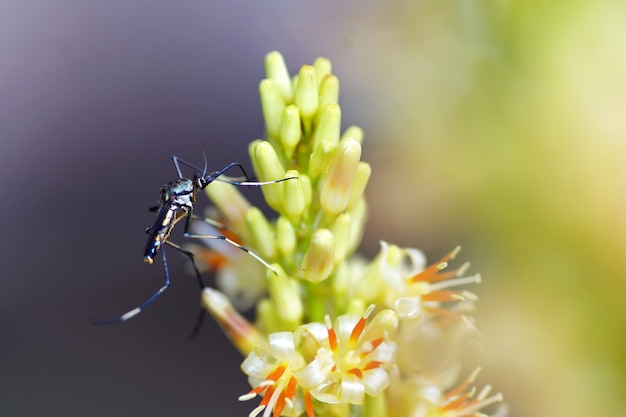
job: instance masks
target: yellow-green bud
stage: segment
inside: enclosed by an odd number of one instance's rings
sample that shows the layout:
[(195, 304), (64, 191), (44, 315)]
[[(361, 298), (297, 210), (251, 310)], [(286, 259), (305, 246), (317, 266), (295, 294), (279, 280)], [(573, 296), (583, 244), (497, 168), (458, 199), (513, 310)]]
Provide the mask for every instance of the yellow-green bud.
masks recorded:
[(302, 121), (306, 131), (310, 130), (312, 119), (318, 109), (319, 101), (319, 97), (317, 80), (315, 70), (312, 66), (302, 66), (302, 67), (298, 76), (295, 94), (295, 103), (299, 109)]
[(267, 339), (261, 333), (236, 311), (227, 297), (219, 291), (206, 287), (202, 292), (202, 302), (204, 306), (215, 319), (237, 349), (242, 353), (246, 355), (256, 348), (262, 347), (267, 345)]
[(282, 324), (279, 319), (275, 306), (269, 299), (265, 298), (257, 302), (256, 318), (257, 322), (257, 326), (266, 334), (268, 334), (279, 331), (283, 331)]
[(339, 262), (345, 259), (348, 254), (348, 246), (350, 241), (350, 237), (352, 222), (351, 214), (348, 212), (344, 212), (337, 217), (332, 227), (332, 232), (335, 238), (335, 262)]
[(331, 285), (334, 303), (338, 310), (344, 312), (350, 298), (349, 293), (352, 276), (351, 275), (351, 269), (348, 262), (341, 262), (336, 264), (335, 271), (332, 278)]
[(301, 269), (304, 274), (305, 279), (314, 282), (319, 282), (327, 278), (333, 270), (334, 265), (335, 243), (335, 239), (332, 233), (326, 229), (317, 229), (314, 233), (311, 239), (310, 245), (302, 261)]
[(369, 179), (371, 174), (371, 167), (367, 162), (360, 161), (358, 164), (351, 190), (350, 199), (348, 205), (348, 209), (352, 209), (364, 196), (364, 192)]
[(305, 174), (299, 174), (299, 178), (302, 185), (303, 193), (304, 191), (305, 203), (305, 207), (309, 207), (312, 201), (313, 195), (312, 185), (311, 180), (309, 176)]
[(283, 98), (284, 102), (291, 102), (293, 93), (291, 81), (286, 64), (282, 55), (276, 51), (272, 51), (265, 56), (265, 70), (267, 78), (272, 80)]
[(339, 81), (337, 77), (329, 74), (324, 77), (321, 81), (319, 91), (320, 97), (320, 101), (319, 105), (322, 107), (328, 104), (337, 104), (339, 96)]
[(283, 111), (285, 107), (285, 103), (280, 91), (272, 80), (268, 79), (265, 79), (260, 82), (259, 88), (262, 110), (266, 128), (267, 136), (273, 139), (278, 139), (280, 132)]
[(293, 331), (301, 324), (303, 313), (303, 306), (299, 294), (298, 283), (287, 276), (279, 264), (273, 264), (272, 267), (278, 272), (274, 274), (268, 271), (267, 275), (268, 283), (268, 291), (278, 317), (284, 327), (284, 330)]
[(363, 132), (361, 128), (353, 125), (347, 128), (341, 138), (342, 140), (348, 137), (351, 137), (357, 140), (357, 142), (362, 143), (363, 139)]
[(329, 59), (322, 57), (318, 57), (315, 61), (313, 65), (317, 78), (318, 82), (321, 82), (327, 75), (331, 74), (332, 69), (332, 65)]
[[(285, 178), (285, 170), (282, 165), (274, 148), (268, 141), (262, 141), (257, 143), (253, 150), (254, 165), (257, 172), (258, 176), (261, 181), (271, 181)], [(280, 212), (282, 209), (282, 186), (284, 182), (266, 185), (261, 187), (266, 200), (269, 206), (275, 210)]]
[(299, 142), (302, 136), (300, 115), (299, 110), (296, 105), (290, 105), (285, 107), (282, 118), (282, 122), (280, 130), (280, 143), (282, 144), (285, 157), (288, 162), (292, 158), (294, 150)]
[(269, 222), (263, 214), (258, 208), (253, 206), (246, 212), (246, 220), (254, 246), (259, 255), (267, 261), (273, 259), (276, 255), (276, 249), (274, 232)]
[(249, 234), (245, 218), (247, 212), (250, 207), (250, 203), (239, 191), (236, 186), (224, 182), (214, 181), (205, 188), (205, 192), (224, 217), (226, 221), (237, 235), (244, 240), (248, 238)]
[(285, 217), (282, 216), (278, 218), (276, 225), (276, 240), (278, 249), (282, 255), (286, 258), (291, 257), (295, 250), (297, 241), (296, 236), (295, 230), (291, 222)]
[(351, 210), (351, 222), (350, 235), (347, 247), (347, 253), (349, 254), (353, 253), (358, 247), (361, 241), (364, 231), (367, 215), (367, 205), (365, 199), (361, 198)]
[(309, 174), (312, 178), (316, 178), (319, 175), (325, 173), (328, 167), (336, 149), (337, 149), (337, 145), (325, 140), (321, 140), (314, 148), (309, 158)]
[(289, 170), (286, 174), (287, 177), (295, 177), (296, 179), (285, 181), (282, 188), (283, 194), (283, 209), (288, 218), (294, 223), (297, 223), (306, 209), (306, 198), (302, 183), (300, 180), (298, 171), (293, 170)]
[(360, 160), (361, 152), (361, 146), (355, 139), (348, 137), (340, 142), (338, 147), (332, 159), (327, 173), (324, 177), (320, 197), (321, 206), (328, 214), (338, 214), (346, 209), (350, 200), (351, 190), (358, 164)]
[(339, 142), (341, 122), (341, 110), (339, 104), (329, 104), (322, 108), (321, 109), (319, 122), (313, 132), (311, 140), (312, 146), (314, 147), (322, 140), (335, 144)]

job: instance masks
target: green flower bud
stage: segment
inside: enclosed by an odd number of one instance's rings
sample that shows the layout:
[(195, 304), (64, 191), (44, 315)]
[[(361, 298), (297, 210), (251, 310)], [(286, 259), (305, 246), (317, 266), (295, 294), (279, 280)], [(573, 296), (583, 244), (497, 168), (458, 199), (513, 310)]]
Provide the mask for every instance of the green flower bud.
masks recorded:
[(361, 154), (361, 146), (355, 139), (348, 137), (340, 142), (339, 146), (332, 159), (327, 173), (324, 177), (320, 197), (321, 206), (328, 214), (338, 214), (346, 209), (350, 200), (351, 189)]
[(321, 174), (325, 173), (338, 146), (326, 140), (321, 140), (314, 148), (309, 161), (309, 175), (313, 178), (315, 178)]
[(265, 71), (267, 78), (272, 80), (276, 88), (281, 94), (281, 95), (285, 103), (291, 102), (293, 94), (291, 81), (286, 64), (282, 55), (276, 51), (272, 51), (265, 56)]
[(285, 103), (280, 91), (272, 80), (268, 79), (265, 79), (260, 82), (259, 89), (262, 109), (268, 138), (275, 139), (279, 139), (280, 130)]
[(299, 294), (298, 283), (287, 276), (279, 264), (273, 264), (272, 267), (277, 271), (277, 275), (268, 271), (267, 277), (268, 281), (268, 291), (278, 317), (283, 325), (283, 330), (293, 331), (301, 324), (303, 313), (303, 306)]
[(282, 122), (280, 130), (280, 143), (282, 144), (285, 157), (288, 162), (291, 159), (294, 151), (302, 136), (300, 115), (299, 110), (296, 105), (290, 105), (285, 107), (282, 118)]
[[(252, 151), (253, 155), (254, 165), (260, 181), (271, 181), (285, 178), (285, 170), (282, 165), (274, 148), (268, 141), (261, 141), (256, 143)], [(275, 210), (280, 212), (282, 209), (282, 187), (284, 182), (261, 186), (262, 191), (269, 206)]]
[(358, 247), (362, 239), (367, 218), (367, 205), (365, 199), (361, 198), (354, 207), (350, 210), (352, 222), (351, 222), (350, 235), (346, 250), (348, 254), (352, 254)]
[(337, 77), (329, 74), (322, 78), (320, 85), (319, 91), (320, 99), (320, 108), (328, 104), (337, 104), (339, 95), (339, 81)]
[(266, 298), (259, 301), (257, 305), (256, 314), (256, 319), (259, 327), (265, 334), (269, 334), (275, 332), (283, 330), (282, 325), (279, 318), (277, 313), (275, 304)]
[(318, 83), (322, 81), (327, 75), (331, 74), (332, 69), (332, 65), (330, 61), (326, 58), (322, 57), (318, 57), (315, 61), (313, 65), (317, 77)]
[(319, 101), (319, 97), (316, 73), (314, 67), (304, 65), (301, 69), (297, 81), (295, 95), (295, 103), (300, 110), (301, 119), (305, 128), (305, 132), (310, 130), (313, 118), (318, 109)]
[(291, 222), (285, 217), (282, 216), (278, 218), (276, 225), (276, 240), (278, 249), (283, 256), (288, 259), (292, 256), (295, 250), (297, 242), (295, 230)]
[(351, 137), (358, 141), (356, 142), (362, 143), (363, 139), (363, 132), (361, 128), (357, 126), (350, 126), (345, 131), (341, 138), (342, 140), (348, 137)]
[(343, 212), (337, 217), (332, 227), (332, 232), (335, 238), (335, 262), (337, 263), (345, 259), (348, 254), (348, 246), (350, 242), (350, 237), (352, 222), (351, 214), (347, 212)]
[(311, 239), (310, 245), (302, 261), (301, 269), (304, 274), (305, 279), (314, 282), (319, 282), (324, 280), (330, 275), (333, 270), (334, 265), (335, 243), (335, 239), (332, 233), (326, 229), (317, 229), (314, 233)]
[(246, 214), (250, 207), (249, 202), (234, 185), (218, 181), (214, 181), (205, 188), (205, 192), (224, 217), (224, 219), (236, 235), (245, 240), (249, 237), (249, 233), (245, 218)]
[(286, 172), (287, 177), (296, 177), (296, 179), (286, 181), (282, 184), (283, 198), (283, 209), (288, 218), (294, 223), (297, 223), (306, 209), (306, 198), (302, 183), (300, 180), (298, 171), (292, 170)]
[(309, 176), (305, 174), (300, 173), (299, 176), (300, 183), (301, 183), (304, 194), (305, 200), (305, 207), (309, 207), (312, 201), (313, 196), (313, 192), (311, 180)]
[(341, 110), (339, 104), (329, 104), (321, 109), (319, 122), (312, 134), (312, 137), (311, 141), (313, 148), (322, 140), (335, 144), (339, 143), (341, 119)]
[(275, 258), (276, 254), (276, 248), (274, 232), (269, 222), (260, 210), (256, 207), (251, 207), (246, 214), (246, 221), (251, 234), (251, 238), (259, 255), (267, 261)]
[(371, 174), (371, 168), (369, 164), (365, 162), (361, 161), (358, 164), (351, 190), (349, 203), (348, 204), (348, 210), (352, 209), (364, 196), (364, 192), (370, 176)]

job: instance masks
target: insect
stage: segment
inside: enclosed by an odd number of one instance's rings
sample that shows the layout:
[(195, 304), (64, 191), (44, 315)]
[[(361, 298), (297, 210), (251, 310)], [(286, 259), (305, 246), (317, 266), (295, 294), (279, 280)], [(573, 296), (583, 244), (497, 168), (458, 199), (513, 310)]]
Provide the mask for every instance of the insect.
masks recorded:
[[(141, 304), (118, 317), (94, 320), (94, 324), (110, 324), (125, 321), (134, 317), (140, 313), (166, 290), (171, 284), (165, 249), (165, 245), (172, 247), (190, 259), (197, 279), (201, 289), (205, 287), (200, 274), (194, 261), (194, 255), (168, 239), (175, 225), (184, 218), (184, 225), (183, 236), (191, 238), (216, 239), (222, 240), (252, 256), (266, 267), (275, 272), (269, 264), (258, 255), (227, 237), (223, 235), (209, 235), (193, 234), (189, 232), (190, 225), (192, 218), (199, 218), (193, 214), (197, 190), (204, 190), (211, 182), (220, 181), (239, 186), (259, 186), (281, 182), (295, 177), (285, 178), (272, 181), (254, 181), (249, 177), (241, 164), (234, 162), (217, 171), (207, 174), (206, 167), (202, 170), (176, 156), (171, 156), (179, 177), (161, 187), (159, 205), (150, 210), (157, 212), (154, 221), (146, 230), (148, 236), (144, 249), (144, 261), (151, 265), (161, 252), (165, 274), (165, 284), (145, 301)], [(240, 169), (243, 174), (243, 181), (224, 176), (226, 172), (235, 168)], [(194, 169), (195, 173), (192, 180), (182, 176), (181, 165)], [(212, 219), (200, 218), (219, 229), (225, 227)]]

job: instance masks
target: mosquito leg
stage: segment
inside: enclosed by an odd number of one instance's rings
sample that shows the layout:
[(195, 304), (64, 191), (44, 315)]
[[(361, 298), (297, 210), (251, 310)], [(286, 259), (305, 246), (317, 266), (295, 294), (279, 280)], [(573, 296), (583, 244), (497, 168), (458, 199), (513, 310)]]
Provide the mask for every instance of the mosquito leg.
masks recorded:
[(168, 288), (172, 285), (171, 284), (165, 251), (161, 247), (161, 253), (162, 255), (165, 273), (165, 282), (163, 286), (142, 304), (118, 317), (114, 318), (104, 319), (97, 319), (93, 320), (93, 324), (111, 324), (125, 321), (130, 319), (134, 317), (140, 313), (157, 298)]
[(193, 253), (180, 247), (180, 246), (169, 241), (165, 241), (164, 243), (180, 252), (182, 254), (188, 257), (190, 260), (199, 285), (200, 286), (200, 290), (204, 289), (205, 285), (202, 280), (201, 275), (199, 271), (195, 262), (195, 258)]
[(185, 233), (184, 236), (189, 238), (206, 239), (213, 239), (222, 240), (239, 249), (247, 253), (258, 261), (271, 271), (277, 274), (276, 270), (267, 262), (254, 252), (239, 244), (225, 236), (221, 235), (205, 235)]
[(247, 253), (257, 260), (274, 273), (278, 273), (264, 260), (257, 254), (223, 235), (194, 234), (190, 232), (191, 218), (197, 219), (215, 227), (220, 228), (216, 224), (223, 226), (222, 224), (209, 218), (201, 217), (195, 215), (190, 211), (187, 216), (185, 223), (185, 227), (183, 232), (183, 236), (188, 238), (205, 239), (215, 239), (222, 240)]

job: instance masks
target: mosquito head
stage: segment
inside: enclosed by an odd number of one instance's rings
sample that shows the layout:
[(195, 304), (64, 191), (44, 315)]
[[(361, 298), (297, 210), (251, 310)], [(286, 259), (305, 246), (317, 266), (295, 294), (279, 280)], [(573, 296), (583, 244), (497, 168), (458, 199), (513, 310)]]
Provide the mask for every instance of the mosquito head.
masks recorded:
[(203, 190), (209, 183), (206, 179), (204, 174), (204, 172), (202, 176), (199, 176), (196, 173), (196, 176), (194, 178), (194, 187), (197, 189), (201, 189)]

